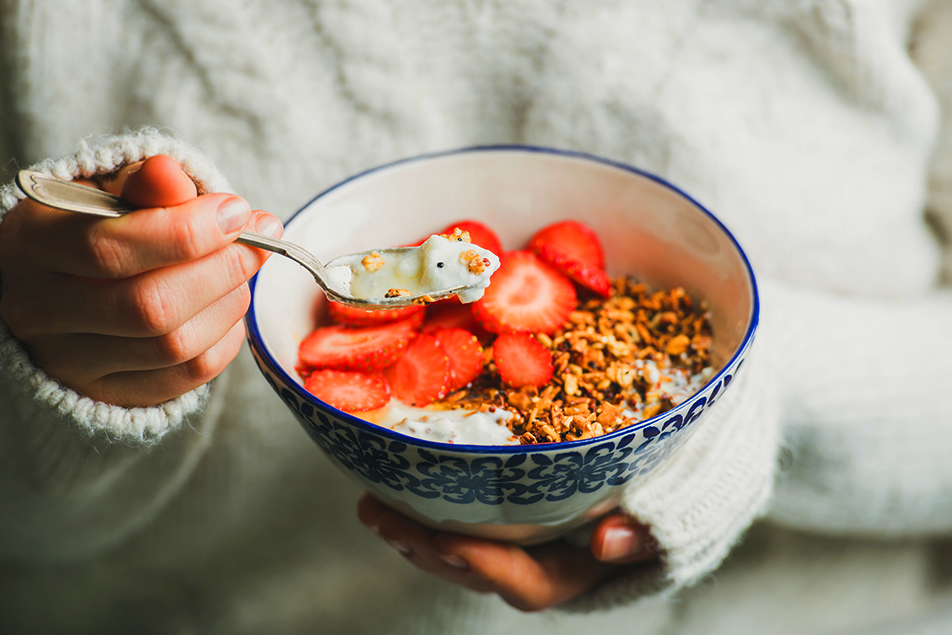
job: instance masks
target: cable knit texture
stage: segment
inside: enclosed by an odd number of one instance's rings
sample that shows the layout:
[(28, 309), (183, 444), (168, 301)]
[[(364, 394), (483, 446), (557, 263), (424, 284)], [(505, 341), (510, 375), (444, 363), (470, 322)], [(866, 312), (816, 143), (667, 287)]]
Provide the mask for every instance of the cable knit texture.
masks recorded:
[[(745, 247), (763, 289), (762, 325), (744, 377), (664, 470), (627, 490), (623, 509), (650, 525), (662, 553), (660, 567), (631, 569), (560, 611), (523, 616), (494, 598), (464, 593), (414, 570), (357, 526), (353, 513), (356, 488), (324, 459), (260, 376), (246, 350), (213, 385), (152, 409), (123, 410), (88, 401), (33, 368), (17, 341), (0, 332), (0, 632), (407, 633), (742, 632), (889, 632), (882, 610), (850, 610), (830, 585), (836, 563), (850, 563), (841, 542), (812, 557), (832, 573), (813, 577), (785, 555), (783, 538), (764, 550), (763, 568), (780, 567), (773, 577), (724, 557), (764, 543), (741, 542), (753, 520), (767, 513), (771, 536), (789, 536), (776, 524), (825, 535), (908, 540), (898, 552), (868, 546), (864, 562), (890, 562), (889, 576), (857, 575), (847, 585), (901, 611), (930, 612), (946, 595), (928, 569), (937, 551), (922, 539), (952, 533), (952, 481), (945, 463), (951, 443), (952, 297), (939, 281), (952, 271), (952, 29), (950, 0), (742, 0), (634, 2), (615, 0), (247, 0), (238, 4), (224, 0), (24, 0), (0, 4), (0, 164), (9, 171), (31, 164), (65, 179), (100, 172), (159, 152), (170, 153), (207, 191), (229, 189), (218, 168), (251, 204), (286, 218), (323, 188), (366, 168), (398, 158), (472, 144), (523, 143), (581, 150), (636, 165), (669, 179), (714, 211)], [(827, 623), (796, 629), (804, 605), (827, 607)], [(761, 621), (733, 609), (745, 600), (774, 610)], [(10, 186), (0, 192), (3, 213), (18, 201)]]

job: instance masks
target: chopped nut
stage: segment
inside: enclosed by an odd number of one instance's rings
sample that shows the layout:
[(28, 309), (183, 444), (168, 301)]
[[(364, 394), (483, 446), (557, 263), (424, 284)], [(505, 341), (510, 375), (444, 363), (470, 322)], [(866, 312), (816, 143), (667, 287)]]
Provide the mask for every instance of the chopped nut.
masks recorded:
[(520, 392), (510, 393), (508, 397), (508, 403), (514, 407), (521, 410), (528, 410), (532, 405), (530, 397), (524, 393)]
[(390, 288), (386, 293), (384, 297), (389, 298), (396, 297), (409, 296), (413, 294), (407, 289), (402, 289)]
[(478, 275), (484, 272), (491, 264), (487, 258), (480, 257), (477, 251), (473, 250), (466, 250), (460, 254), (459, 260), (462, 264), (467, 265), (468, 270), (472, 273)]
[(361, 262), (364, 267), (371, 272), (375, 272), (381, 268), (385, 264), (385, 260), (380, 253), (376, 251), (373, 251), (364, 257)]
[(685, 334), (680, 334), (669, 340), (665, 347), (665, 352), (670, 355), (680, 355), (686, 351), (691, 342), (691, 341)]
[(567, 395), (572, 396), (578, 394), (578, 381), (576, 375), (572, 374), (567, 374), (563, 376), (563, 382), (564, 390)]
[(450, 234), (441, 234), (441, 236), (449, 240), (472, 243), (470, 234), (468, 231), (462, 230), (458, 227), (455, 227), (453, 232)]

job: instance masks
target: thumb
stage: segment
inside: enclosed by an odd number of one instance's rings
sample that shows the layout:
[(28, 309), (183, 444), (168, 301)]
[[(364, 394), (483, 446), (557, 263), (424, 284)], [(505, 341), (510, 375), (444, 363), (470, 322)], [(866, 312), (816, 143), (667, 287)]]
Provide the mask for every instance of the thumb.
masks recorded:
[(592, 533), (590, 543), (592, 554), (599, 560), (612, 563), (625, 563), (641, 561), (654, 558), (657, 554), (648, 529), (630, 517), (623, 514), (612, 514), (600, 520)]
[(120, 197), (138, 208), (167, 207), (174, 207), (197, 197), (197, 188), (191, 179), (182, 169), (178, 162), (166, 155), (157, 155), (143, 161), (138, 169), (127, 176), (122, 187)]

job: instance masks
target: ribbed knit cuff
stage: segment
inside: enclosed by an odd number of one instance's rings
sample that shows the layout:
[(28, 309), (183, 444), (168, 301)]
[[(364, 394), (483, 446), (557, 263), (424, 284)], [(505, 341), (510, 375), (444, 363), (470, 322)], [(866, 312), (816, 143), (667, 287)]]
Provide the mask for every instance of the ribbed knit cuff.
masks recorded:
[[(90, 399), (61, 384), (33, 364), (21, 343), (13, 337), (5, 323), (0, 320), (0, 381), (10, 381), (42, 411), (46, 412), (53, 418), (62, 417), (87, 435), (100, 434), (114, 440), (149, 444), (157, 441), (168, 432), (179, 428), (188, 416), (202, 409), (208, 397), (208, 385), (203, 386), (170, 401), (153, 407), (127, 409)], [(208, 157), (195, 147), (153, 128), (145, 128), (133, 133), (102, 138), (92, 145), (84, 141), (73, 155), (56, 160), (48, 159), (29, 169), (68, 180), (113, 172), (125, 165), (159, 154), (166, 154), (177, 160), (203, 192), (231, 191), (228, 184)], [(0, 188), (0, 223), (11, 208), (26, 196), (12, 183)]]
[(563, 608), (580, 611), (609, 608), (649, 596), (667, 596), (702, 579), (720, 564), (753, 521), (763, 514), (771, 494), (776, 463), (779, 415), (767, 375), (756, 361), (755, 353), (749, 356), (731, 391), (725, 394), (696, 431), (659, 471), (641, 482), (629, 486), (622, 503), (623, 511), (649, 527), (660, 550), (660, 563), (654, 566), (635, 566)]

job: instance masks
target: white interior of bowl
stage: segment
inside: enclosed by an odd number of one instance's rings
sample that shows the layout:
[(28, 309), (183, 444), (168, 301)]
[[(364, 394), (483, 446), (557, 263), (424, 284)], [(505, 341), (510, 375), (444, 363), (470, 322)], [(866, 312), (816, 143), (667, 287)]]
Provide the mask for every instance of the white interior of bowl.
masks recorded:
[[(754, 293), (745, 259), (731, 238), (711, 216), (674, 189), (637, 172), (576, 155), (515, 149), (465, 151), (404, 162), (352, 179), (313, 201), (287, 225), (284, 238), (305, 247), (324, 263), (341, 254), (413, 242), (445, 227), (448, 223), (469, 218), (481, 220), (500, 234), (505, 250), (520, 249), (535, 231), (559, 219), (580, 219), (591, 225), (603, 240), (609, 274), (632, 274), (656, 288), (682, 286), (695, 298), (708, 300), (712, 314), (715, 370), (728, 361), (741, 344), (753, 315)], [(297, 264), (276, 255), (260, 271), (253, 301), (254, 313), (263, 342), (276, 361), (294, 378), (298, 344), (313, 328), (325, 299), (311, 276)]]

